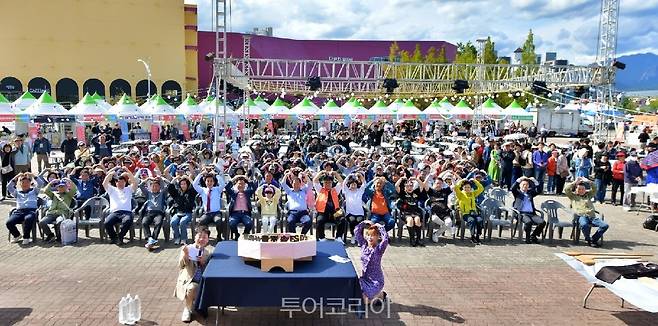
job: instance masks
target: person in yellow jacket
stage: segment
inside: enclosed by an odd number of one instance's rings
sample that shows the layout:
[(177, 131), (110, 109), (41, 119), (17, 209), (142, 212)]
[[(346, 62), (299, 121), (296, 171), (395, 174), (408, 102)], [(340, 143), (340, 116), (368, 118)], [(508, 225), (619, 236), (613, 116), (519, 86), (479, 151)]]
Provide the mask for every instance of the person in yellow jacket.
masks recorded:
[[(484, 222), (483, 218), (480, 216), (476, 201), (476, 197), (480, 195), (484, 190), (484, 188), (480, 182), (473, 178), (474, 179), (463, 179), (458, 182), (455, 187), (455, 192), (458, 202), (458, 208), (462, 219), (464, 219), (468, 224), (471, 235), (471, 242), (475, 244), (481, 244), (480, 237)], [(475, 189), (472, 188), (474, 184)]]
[(275, 228), (277, 221), (278, 206), (281, 195), (281, 190), (275, 186), (263, 184), (257, 189), (256, 194), (261, 211), (261, 215), (262, 233), (274, 233)]

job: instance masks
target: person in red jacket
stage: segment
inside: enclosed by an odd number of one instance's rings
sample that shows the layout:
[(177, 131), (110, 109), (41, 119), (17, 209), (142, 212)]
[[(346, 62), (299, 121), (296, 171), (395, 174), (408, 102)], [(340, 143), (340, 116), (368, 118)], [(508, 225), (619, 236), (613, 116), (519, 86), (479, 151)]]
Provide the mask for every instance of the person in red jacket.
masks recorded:
[(624, 174), (625, 158), (626, 156), (624, 152), (620, 152), (616, 154), (617, 160), (612, 167), (612, 184), (611, 201), (612, 205), (616, 205), (616, 198), (617, 190), (619, 189), (621, 193), (620, 198), (620, 203), (624, 202), (623, 201), (624, 195)]

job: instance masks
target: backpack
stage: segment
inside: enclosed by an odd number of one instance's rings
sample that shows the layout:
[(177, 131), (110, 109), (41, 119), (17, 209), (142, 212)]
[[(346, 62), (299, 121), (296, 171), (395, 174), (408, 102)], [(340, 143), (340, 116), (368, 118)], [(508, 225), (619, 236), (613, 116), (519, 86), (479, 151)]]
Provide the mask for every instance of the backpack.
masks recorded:
[(658, 215), (649, 215), (643, 223), (643, 227), (646, 229), (651, 230), (658, 231)]
[(77, 227), (75, 221), (68, 219), (64, 219), (60, 224), (60, 229), (61, 241), (62, 245), (69, 245), (77, 242)]

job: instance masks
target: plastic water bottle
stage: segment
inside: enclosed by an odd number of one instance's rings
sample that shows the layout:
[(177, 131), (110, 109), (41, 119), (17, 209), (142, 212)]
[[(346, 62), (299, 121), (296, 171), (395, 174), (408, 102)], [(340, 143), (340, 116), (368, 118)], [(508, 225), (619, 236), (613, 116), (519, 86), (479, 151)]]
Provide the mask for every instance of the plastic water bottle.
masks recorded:
[(134, 322), (137, 322), (141, 320), (141, 301), (138, 295), (137, 294), (134, 298), (133, 303), (134, 307), (133, 312), (133, 318), (132, 318)]
[(120, 324), (126, 324), (126, 315), (127, 301), (126, 297), (122, 297), (119, 303), (118, 308), (118, 319)]
[(131, 325), (135, 323), (134, 315), (135, 317), (134, 299), (129, 294), (127, 299), (126, 306), (126, 324)]

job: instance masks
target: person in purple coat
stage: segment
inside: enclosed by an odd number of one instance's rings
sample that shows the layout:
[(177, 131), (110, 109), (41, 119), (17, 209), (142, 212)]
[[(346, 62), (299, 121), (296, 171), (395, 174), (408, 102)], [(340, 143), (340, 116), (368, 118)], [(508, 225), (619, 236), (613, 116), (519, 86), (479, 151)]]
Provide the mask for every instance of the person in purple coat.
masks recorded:
[[(362, 274), (359, 280), (362, 292), (364, 303), (367, 304), (377, 299), (386, 300), (387, 294), (383, 291), (384, 285), (384, 277), (381, 265), (381, 259), (388, 245), (388, 234), (384, 227), (380, 224), (375, 224), (368, 220), (365, 220), (356, 226), (355, 235), (358, 244), (361, 248), (361, 254)], [(364, 237), (364, 228), (366, 232)]]

